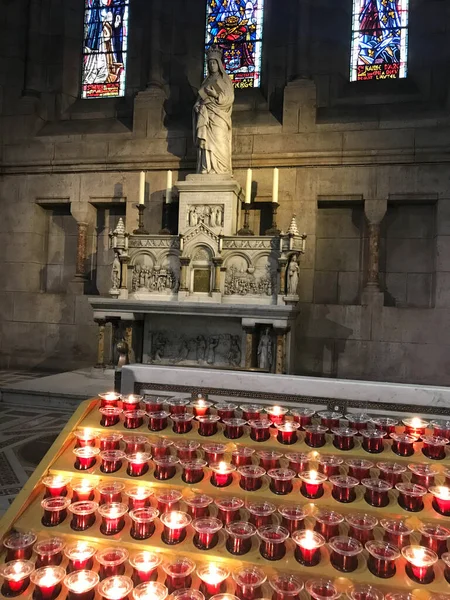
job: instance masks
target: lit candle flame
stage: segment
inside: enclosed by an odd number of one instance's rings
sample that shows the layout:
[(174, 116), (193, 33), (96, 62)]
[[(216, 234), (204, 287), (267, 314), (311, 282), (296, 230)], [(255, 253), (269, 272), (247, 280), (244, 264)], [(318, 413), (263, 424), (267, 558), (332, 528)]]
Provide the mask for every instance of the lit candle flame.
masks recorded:
[(226, 577), (226, 572), (220, 567), (212, 563), (208, 565), (208, 570), (202, 572), (201, 578), (206, 584), (215, 585), (220, 584)]
[(318, 477), (318, 475), (317, 471), (313, 470), (312, 469), (309, 473), (309, 477), (310, 481), (317, 481)]
[(440, 486), (437, 491), (438, 492), (438, 496), (440, 499), (449, 500), (450, 500), (450, 488), (444, 486)]
[(282, 407), (278, 406), (273, 406), (271, 410), (271, 414), (276, 415), (274, 416), (279, 416), (283, 411)]
[(60, 580), (58, 576), (56, 574), (55, 570), (51, 568), (48, 568), (40, 579), (38, 583), (39, 588), (40, 587), (50, 587), (55, 585)]
[(155, 566), (155, 561), (154, 556), (151, 552), (143, 551), (135, 561), (137, 568), (142, 571), (148, 571), (152, 570)]
[(77, 575), (76, 580), (71, 582), (70, 586), (70, 590), (78, 594), (84, 593), (92, 588), (92, 578), (84, 572), (80, 571)]
[(116, 400), (117, 398), (117, 396), (116, 392), (109, 392), (105, 395), (105, 399), (108, 400)]
[(411, 426), (414, 428), (420, 428), (422, 425), (422, 419), (418, 417), (414, 417), (411, 421)]
[(425, 558), (426, 556), (426, 550), (423, 548), (414, 548), (412, 552), (411, 561), (415, 566), (424, 566), (426, 562)]
[(219, 472), (224, 474), (227, 472), (228, 468), (228, 466), (226, 462), (222, 461), (219, 464), (218, 468)]
[(303, 538), (301, 539), (300, 544), (304, 549), (311, 550), (316, 548), (317, 547), (317, 543), (315, 539), (313, 538), (315, 537), (313, 531), (309, 530), (306, 530)]
[(183, 515), (177, 512), (171, 512), (169, 516), (169, 521), (168, 519), (167, 525), (172, 528), (177, 528), (184, 525), (183, 524), (184, 519)]

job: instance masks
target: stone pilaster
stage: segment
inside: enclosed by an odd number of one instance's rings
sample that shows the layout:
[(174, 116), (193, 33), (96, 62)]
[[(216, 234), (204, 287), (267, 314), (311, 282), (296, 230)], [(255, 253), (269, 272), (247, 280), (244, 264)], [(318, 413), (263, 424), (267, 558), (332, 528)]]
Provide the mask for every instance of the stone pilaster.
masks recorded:
[(87, 237), (88, 223), (84, 222), (77, 222), (77, 241), (76, 264), (76, 273), (75, 275), (76, 279), (86, 279), (87, 277), (86, 265), (87, 257)]
[(221, 279), (221, 268), (223, 263), (223, 259), (219, 258), (215, 258), (213, 259), (214, 269), (214, 279), (213, 292), (216, 293), (220, 293), (221, 289), (220, 287)]
[(286, 279), (287, 263), (287, 259), (279, 259), (278, 264), (279, 262), (280, 280), (280, 287), (279, 294), (281, 295), (285, 295), (286, 293)]
[(383, 302), (383, 295), (381, 291), (379, 275), (380, 271), (380, 249), (381, 223), (386, 213), (387, 207), (387, 201), (365, 201), (365, 213), (368, 229), (368, 253), (366, 271), (366, 285), (363, 294), (362, 303), (365, 305)]
[(95, 319), (95, 321), (98, 325), (98, 338), (97, 357), (97, 361), (96, 368), (101, 369), (99, 368), (105, 369), (105, 333), (106, 319)]
[(284, 374), (286, 371), (286, 337), (288, 330), (286, 329), (275, 329), (276, 338), (275, 345), (276, 343), (275, 354), (275, 374)]
[(183, 292), (187, 292), (189, 291), (187, 285), (187, 267), (189, 266), (190, 262), (191, 259), (187, 257), (180, 257), (180, 286), (179, 291)]
[(245, 368), (250, 369), (254, 368), (255, 364), (254, 365), (255, 349), (255, 337), (256, 331), (255, 327), (243, 327), (245, 335)]

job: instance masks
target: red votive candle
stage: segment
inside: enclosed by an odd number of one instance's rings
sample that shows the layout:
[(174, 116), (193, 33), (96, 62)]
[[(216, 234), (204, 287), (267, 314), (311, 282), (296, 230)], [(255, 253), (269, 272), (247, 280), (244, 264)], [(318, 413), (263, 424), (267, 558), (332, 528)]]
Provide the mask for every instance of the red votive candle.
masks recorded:
[(273, 516), (276, 510), (276, 506), (269, 502), (258, 502), (254, 503), (250, 503), (246, 506), (249, 513), (249, 522), (253, 524), (258, 528), (272, 524)]
[(428, 548), (416, 545), (412, 545), (402, 548), (402, 556), (407, 560), (406, 569), (406, 573), (411, 580), (420, 584), (430, 584), (434, 579), (435, 577), (433, 565), (437, 562), (438, 558), (437, 554)]
[(295, 575), (283, 574), (279, 574), (272, 577), (269, 581), (269, 583), (273, 590), (272, 600), (299, 600), (301, 591), (303, 590), (304, 586), (303, 582)]
[(101, 463), (100, 470), (104, 473), (114, 473), (120, 470), (122, 466), (122, 462), (125, 457), (125, 453), (119, 450), (114, 450), (112, 451), (105, 451), (100, 453)]
[(320, 425), (310, 425), (305, 427), (305, 443), (310, 447), (314, 448), (318, 448), (323, 447), (326, 443), (326, 437), (325, 435), (328, 430), (326, 426)]
[(42, 478), (42, 482), (46, 488), (45, 497), (67, 496), (67, 486), (70, 482), (72, 478), (58, 475), (50, 475)]
[(33, 546), (36, 541), (37, 537), (33, 532), (15, 532), (10, 534), (3, 540), (3, 544), (7, 551), (5, 562), (16, 560), (27, 560), (31, 559)]
[(61, 584), (66, 574), (66, 572), (64, 568), (57, 566), (46, 566), (38, 569), (32, 572), (30, 576), (31, 581), (35, 586), (35, 593), (39, 600), (54, 600), (59, 594), (61, 590)]
[(390, 483), (392, 487), (401, 482), (403, 475), (406, 471), (406, 467), (403, 464), (395, 463), (377, 462), (377, 467), (379, 470), (379, 479)]
[(361, 430), (369, 428), (368, 427), (369, 422), (371, 422), (371, 418), (368, 414), (364, 413), (348, 413), (345, 415), (345, 419), (346, 419), (350, 428), (357, 430), (358, 434)]
[(426, 523), (420, 525), (419, 530), (421, 534), (420, 545), (428, 548), (432, 550), (437, 554), (439, 558), (447, 551), (447, 543), (450, 538), (450, 530), (445, 527), (437, 524)]
[(344, 461), (342, 458), (336, 456), (330, 455), (323, 455), (318, 458), (318, 472), (322, 473), (328, 477), (340, 475), (340, 468)]
[(198, 399), (190, 404), (190, 406), (193, 410), (193, 413), (195, 417), (201, 417), (206, 416), (209, 412), (209, 410), (213, 405), (214, 404), (203, 399)]
[(438, 468), (434, 465), (422, 464), (409, 464), (408, 467), (412, 474), (411, 479), (411, 483), (415, 483), (424, 487), (429, 488), (435, 485), (435, 477), (439, 472)]
[(371, 506), (378, 507), (386, 507), (389, 503), (389, 490), (391, 490), (393, 486), (389, 483), (380, 479), (363, 479), (361, 482), (365, 489), (364, 496), (365, 501)]
[(242, 437), (244, 433), (244, 426), (248, 422), (243, 419), (235, 418), (233, 419), (224, 419), (223, 421), (224, 425), (224, 429), (223, 434), (227, 439), (237, 439)]
[(92, 429), (86, 428), (81, 428), (74, 431), (74, 435), (76, 439), (76, 447), (84, 447), (86, 446), (95, 447), (96, 439), (97, 435)]
[(449, 443), (449, 439), (443, 437), (437, 436), (422, 436), (423, 445), (422, 449), (422, 453), (427, 457), (433, 460), (444, 460), (446, 456), (446, 447)]
[(231, 458), (231, 464), (237, 467), (247, 466), (252, 464), (252, 457), (255, 452), (255, 450), (251, 448), (245, 447), (236, 447), (236, 449), (232, 451)]
[(149, 581), (151, 582), (146, 582), (139, 585), (133, 590), (133, 600), (165, 600), (168, 594), (167, 586), (155, 581)]
[(297, 408), (290, 411), (294, 421), (299, 424), (301, 429), (303, 429), (307, 426), (312, 425), (312, 418), (315, 414), (315, 410), (307, 407)]
[(124, 516), (128, 510), (128, 506), (123, 503), (112, 503), (108, 504), (104, 504), (99, 507), (98, 512), (100, 514), (101, 518), (100, 530), (103, 535), (109, 536), (117, 534), (123, 529), (125, 522)]
[(149, 468), (149, 461), (151, 457), (150, 453), (142, 452), (135, 452), (137, 453), (127, 454), (126, 459), (128, 463), (127, 468), (127, 474), (132, 477), (140, 477), (147, 473)]
[(425, 429), (429, 426), (429, 422), (424, 420), (419, 417), (410, 417), (412, 418), (403, 419), (402, 422), (405, 427), (405, 432), (420, 438), (425, 434)]
[(339, 571), (348, 573), (356, 570), (358, 566), (358, 557), (361, 553), (363, 549), (362, 544), (353, 538), (345, 536), (338, 536), (330, 539), (328, 543), (330, 548), (330, 558), (332, 566)]
[(72, 502), (89, 501), (94, 499), (94, 489), (97, 484), (98, 480), (85, 477), (85, 478), (71, 481), (72, 497)]
[(212, 444), (203, 444), (202, 448), (204, 452), (204, 457), (208, 464), (218, 463), (222, 461), (225, 453), (226, 447), (224, 444), (216, 444), (210, 443)]
[(272, 493), (279, 495), (286, 495), (292, 492), (293, 488), (293, 481), (297, 474), (293, 470), (280, 468), (281, 469), (272, 469), (267, 472), (267, 474), (270, 480), (270, 484), (269, 487)]
[(68, 591), (67, 600), (93, 600), (95, 596), (95, 593), (94, 589), (99, 582), (99, 575), (93, 571), (84, 570), (74, 572), (66, 576), (64, 580), (64, 583)]
[(133, 510), (129, 513), (130, 518), (132, 522), (130, 534), (133, 539), (140, 540), (145, 540), (150, 538), (153, 534), (155, 530), (155, 524), (154, 522), (159, 513), (157, 509), (150, 507), (145, 508), (141, 508)]
[(83, 447), (79, 448), (75, 448), (73, 451), (76, 457), (74, 465), (75, 469), (83, 471), (88, 470), (95, 466), (96, 462), (96, 458), (100, 451), (98, 448), (88, 447)]
[(406, 433), (391, 433), (390, 436), (392, 439), (392, 450), (396, 455), (404, 457), (408, 457), (414, 455), (415, 451), (414, 444), (418, 439), (417, 437)]
[(179, 414), (171, 414), (172, 426), (172, 431), (177, 434), (185, 434), (192, 430), (192, 422), (195, 417), (191, 414), (187, 413), (183, 413)]
[(233, 555), (239, 556), (247, 554), (251, 550), (252, 544), (252, 539), (256, 533), (256, 527), (251, 523), (239, 521), (230, 522), (226, 527), (226, 531), (228, 535), (226, 543), (226, 548), (229, 553)]
[(166, 575), (165, 584), (167, 586), (169, 593), (173, 593), (175, 590), (190, 589), (192, 582), (192, 578), (191, 576), (197, 565), (187, 557), (181, 557), (171, 562), (163, 563), (162, 567)]
[(197, 458), (198, 453), (197, 452), (200, 447), (200, 443), (195, 441), (185, 440), (176, 440), (173, 444), (176, 450), (177, 455), (180, 461), (184, 461), (191, 460)]
[(120, 416), (123, 411), (121, 408), (115, 407), (105, 407), (100, 409), (101, 416), (100, 425), (104, 427), (111, 427), (117, 425), (120, 421)]
[(160, 515), (160, 520), (163, 525), (162, 540), (166, 545), (176, 545), (184, 541), (187, 527), (192, 521), (191, 517), (186, 513), (178, 511), (171, 511)]
[(63, 559), (63, 551), (65, 544), (63, 539), (55, 537), (50, 539), (42, 540), (34, 545), (34, 551), (37, 555), (35, 567), (39, 568), (47, 566), (56, 566), (60, 565)]
[(239, 486), (246, 491), (250, 492), (259, 490), (262, 486), (264, 476), (266, 472), (262, 467), (255, 465), (250, 465), (238, 468), (238, 474), (240, 475), (240, 479)]
[(239, 498), (230, 497), (230, 498), (217, 499), (213, 501), (217, 507), (218, 511), (217, 516), (222, 522), (225, 526), (230, 523), (234, 521), (239, 520), (240, 516), (240, 510), (244, 505), (244, 501)]
[(260, 442), (268, 441), (271, 437), (270, 429), (272, 424), (270, 420), (266, 419), (259, 419), (257, 420), (251, 420), (248, 422), (250, 429), (250, 437), (253, 441)]
[(359, 480), (370, 478), (370, 469), (374, 467), (374, 463), (370, 461), (363, 459), (352, 459), (348, 460), (344, 463), (348, 466), (348, 475), (349, 475)]
[(348, 535), (360, 542), (364, 545), (367, 542), (374, 539), (374, 530), (378, 523), (378, 519), (372, 515), (366, 514), (355, 513), (347, 515), (345, 519), (349, 526), (349, 530)]
[(400, 483), (395, 486), (395, 489), (399, 492), (398, 497), (398, 503), (401, 507), (410, 512), (420, 512), (424, 507), (423, 498), (427, 493), (427, 489), (420, 485), (407, 483)]
[(144, 396), (140, 395), (131, 394), (127, 395), (122, 395), (122, 407), (124, 411), (134, 411), (139, 409)]
[(218, 422), (220, 421), (220, 417), (217, 415), (207, 415), (203, 416), (197, 416), (198, 426), (198, 434), (204, 437), (209, 437), (217, 434), (218, 430)]
[(278, 513), (281, 515), (282, 519), (281, 525), (288, 530), (291, 535), (295, 531), (302, 530), (305, 528), (304, 519), (306, 518), (307, 514), (301, 505), (283, 505), (278, 507)]
[(341, 592), (337, 588), (334, 583), (330, 580), (324, 579), (314, 579), (306, 582), (305, 587), (312, 600), (336, 600), (341, 596)]
[(121, 399), (121, 395), (118, 393), (114, 392), (110, 391), (112, 392), (107, 392), (99, 394), (98, 395), (101, 401), (100, 406), (100, 407), (104, 408), (105, 407), (117, 407), (118, 405), (119, 400)]
[(193, 539), (193, 543), (195, 547), (201, 550), (210, 550), (216, 546), (219, 538), (218, 533), (223, 527), (222, 521), (216, 518), (210, 517), (202, 517), (192, 521), (192, 526), (196, 533)]
[(318, 472), (313, 470), (308, 471), (300, 472), (299, 477), (302, 482), (300, 490), (303, 496), (309, 499), (317, 499), (323, 496), (324, 492), (324, 487), (323, 485), (327, 478), (324, 474)]
[(292, 538), (296, 545), (295, 552), (295, 559), (301, 564), (306, 567), (310, 567), (318, 565), (321, 559), (321, 548), (325, 543), (325, 539), (322, 535), (310, 530), (304, 530), (302, 531), (296, 531), (292, 533)]
[[(351, 587), (346, 593), (348, 600), (384, 600), (384, 594), (380, 591), (370, 585), (362, 584), (356, 584)], [(413, 600), (410, 598), (398, 598), (397, 600)]]
[(261, 415), (264, 411), (264, 406), (256, 404), (244, 404), (239, 407), (242, 412), (242, 418), (247, 421), (254, 420), (259, 420), (261, 417)]
[(233, 473), (236, 469), (234, 465), (228, 464), (224, 462), (221, 462), (217, 464), (210, 464), (209, 467), (212, 471), (210, 481), (212, 485), (218, 488), (228, 487), (233, 481)]
[(154, 458), (162, 458), (166, 456), (170, 455), (170, 449), (173, 444), (172, 440), (165, 438), (158, 438), (158, 439), (150, 441), (151, 453)]
[(341, 476), (337, 475), (329, 478), (329, 480), (332, 484), (332, 494), (333, 498), (339, 502), (345, 503), (349, 503), (353, 502), (356, 498), (356, 488), (359, 484), (358, 480), (352, 477), (348, 476)]
[(200, 459), (194, 459), (190, 460), (181, 462), (182, 472), (182, 479), (185, 483), (190, 484), (195, 484), (200, 482), (204, 477), (204, 468), (207, 464), (206, 460)]
[(157, 411), (153, 412), (146, 413), (149, 419), (148, 425), (148, 429), (151, 431), (156, 432), (162, 431), (166, 429), (168, 425), (168, 421), (169, 413), (164, 411)]
[(187, 410), (187, 406), (191, 403), (190, 399), (184, 398), (171, 398), (167, 401), (169, 413), (172, 415), (175, 414), (184, 414)]
[(279, 452), (273, 451), (259, 451), (256, 453), (259, 460), (259, 465), (267, 471), (271, 469), (280, 468), (280, 459), (282, 458), (283, 454)]
[(220, 593), (225, 585), (225, 582), (230, 573), (225, 567), (214, 563), (210, 563), (197, 568), (197, 575), (202, 583), (200, 587), (200, 591), (203, 592), (206, 598), (210, 598), (215, 595)]
[(395, 429), (399, 422), (398, 419), (390, 417), (373, 417), (371, 420), (372, 424), (375, 425), (375, 428), (386, 433), (386, 435), (390, 435), (391, 433), (395, 433)]
[(144, 425), (144, 418), (146, 415), (145, 411), (141, 410), (135, 410), (131, 411), (124, 411), (124, 427), (128, 429), (136, 429)]
[(444, 574), (446, 581), (450, 583), (450, 552), (449, 552), (442, 554), (442, 560), (445, 566), (444, 569)]
[(339, 534), (340, 525), (344, 522), (344, 516), (337, 512), (321, 509), (314, 515), (315, 519), (315, 523), (314, 530), (322, 535), (327, 541), (334, 537), (338, 536)]
[(203, 494), (194, 494), (184, 498), (184, 501), (187, 507), (186, 512), (194, 519), (209, 516), (209, 507), (213, 502), (213, 498), (207, 495)]
[(288, 453), (284, 455), (288, 460), (288, 468), (294, 470), (298, 474), (303, 471), (309, 470), (309, 456), (304, 453)]
[(431, 486), (428, 491), (432, 494), (433, 498), (433, 507), (435, 511), (444, 516), (450, 516), (450, 488), (443, 486)]
[(71, 502), (70, 499), (63, 497), (50, 497), (42, 500), (41, 505), (43, 509), (43, 516), (40, 523), (46, 527), (52, 527), (60, 525), (66, 519), (67, 513), (67, 509)]
[(370, 572), (377, 577), (385, 579), (393, 577), (396, 572), (396, 561), (400, 558), (401, 554), (399, 550), (395, 545), (382, 541), (371, 540), (366, 543), (365, 547), (369, 555), (367, 565)]
[[(158, 576), (157, 568), (163, 560), (158, 552), (142, 551), (135, 554), (129, 558), (129, 562), (133, 569), (132, 579), (135, 586), (137, 586), (143, 583), (150, 582), (156, 580)], [(162, 585), (161, 583), (156, 585)]]
[(236, 585), (236, 595), (241, 600), (255, 600), (261, 597), (261, 588), (267, 578), (265, 574), (261, 568), (254, 566), (249, 566), (240, 569), (232, 574), (233, 579)]
[(149, 396), (145, 395), (144, 399), (145, 409), (147, 413), (158, 412), (163, 410), (164, 399), (160, 397), (156, 396)]
[(217, 403), (215, 406), (217, 413), (221, 420), (226, 419), (230, 419), (235, 418), (236, 414), (235, 413), (238, 407), (235, 403), (222, 402), (224, 403)]
[(71, 529), (75, 531), (85, 531), (94, 525), (96, 518), (96, 512), (99, 507), (98, 503), (90, 501), (80, 501), (69, 505), (68, 510), (72, 513), (72, 517), (70, 525)]
[(154, 458), (155, 467), (154, 474), (154, 478), (160, 481), (164, 481), (168, 480), (172, 478), (176, 475), (176, 465), (179, 464), (179, 459), (173, 455), (170, 455), (159, 458)]
[(257, 534), (260, 539), (260, 555), (267, 560), (275, 561), (280, 560), (286, 555), (286, 545), (285, 543), (289, 536), (289, 531), (282, 526), (272, 525), (261, 527), (257, 528)]
[(157, 507), (160, 514), (167, 512), (175, 511), (179, 509), (180, 503), (182, 496), (181, 492), (177, 490), (168, 490), (170, 491), (161, 492), (154, 495), (157, 501)]
[(361, 430), (362, 440), (362, 447), (366, 452), (370, 453), (375, 454), (383, 452), (384, 448), (383, 439), (386, 435), (385, 431), (377, 429), (373, 430)]
[(339, 412), (327, 410), (328, 411), (322, 411), (317, 413), (320, 420), (320, 425), (326, 427), (328, 431), (340, 427), (340, 421), (343, 417), (343, 414)]
[(298, 441), (298, 436), (297, 431), (300, 427), (300, 424), (290, 421), (285, 421), (284, 423), (276, 425), (277, 431), (277, 441), (284, 445), (292, 445)]
[(35, 570), (35, 566), (33, 562), (28, 560), (16, 560), (0, 565), (0, 577), (5, 578), (1, 590), (2, 596), (9, 598), (21, 595), (22, 593), (26, 591), (30, 583), (30, 575)]
[(109, 433), (103, 434), (98, 436), (99, 443), (99, 447), (100, 451), (119, 450), (120, 448), (120, 442), (123, 438), (123, 435), (119, 433)]
[(409, 526), (403, 520), (399, 519), (386, 518), (379, 521), (384, 533), (383, 539), (388, 542), (399, 548), (410, 544), (410, 535), (413, 533), (414, 529)]
[(122, 502), (122, 493), (126, 486), (122, 483), (113, 481), (114, 482), (110, 482), (102, 483), (97, 486), (97, 490), (100, 496), (99, 500), (99, 504), (119, 503)]
[(348, 451), (354, 448), (354, 438), (358, 433), (356, 429), (345, 427), (340, 427), (338, 428), (333, 428), (332, 432), (334, 435), (333, 444), (336, 448), (344, 451)]
[(101, 581), (97, 588), (98, 594), (106, 600), (127, 600), (133, 588), (133, 582), (129, 577), (123, 576), (113, 576)]
[(284, 423), (288, 409), (280, 406), (271, 406), (266, 408), (266, 412), (268, 416), (268, 418), (274, 427), (275, 426)]
[(433, 420), (430, 422), (430, 426), (433, 427), (433, 435), (436, 436), (445, 438), (450, 440), (450, 420)]
[(99, 575), (101, 580), (114, 576), (123, 575), (125, 572), (126, 565), (125, 564), (128, 559), (129, 555), (128, 551), (124, 548), (118, 547), (110, 547), (97, 551), (95, 557), (100, 566)]
[(93, 566), (93, 557), (97, 549), (92, 544), (82, 541), (78, 541), (65, 547), (64, 553), (68, 560), (67, 572), (69, 573), (74, 571), (87, 570), (91, 570)]

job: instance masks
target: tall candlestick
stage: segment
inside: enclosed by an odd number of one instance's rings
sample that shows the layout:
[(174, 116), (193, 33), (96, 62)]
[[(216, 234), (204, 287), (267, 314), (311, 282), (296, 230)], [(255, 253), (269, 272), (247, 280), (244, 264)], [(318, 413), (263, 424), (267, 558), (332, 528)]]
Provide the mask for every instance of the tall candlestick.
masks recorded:
[(245, 203), (250, 205), (251, 201), (252, 183), (252, 169), (248, 168), (250, 169), (247, 169), (246, 188), (245, 195)]
[(166, 192), (166, 204), (170, 204), (172, 200), (173, 179), (173, 174), (171, 170), (167, 171)]
[(274, 168), (273, 175), (273, 183), (272, 202), (274, 203), (278, 203), (279, 195), (279, 170), (278, 168)]
[(146, 175), (144, 171), (141, 171), (140, 174), (139, 195), (139, 203), (140, 205), (144, 205), (145, 201), (145, 187)]

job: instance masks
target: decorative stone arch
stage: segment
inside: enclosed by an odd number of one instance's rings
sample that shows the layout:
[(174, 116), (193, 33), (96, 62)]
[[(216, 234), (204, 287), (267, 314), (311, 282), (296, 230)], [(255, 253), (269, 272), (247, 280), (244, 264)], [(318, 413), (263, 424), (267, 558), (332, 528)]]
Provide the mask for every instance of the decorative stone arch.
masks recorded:
[(131, 257), (130, 262), (130, 267), (133, 267), (139, 264), (138, 259), (142, 258), (143, 257), (149, 257), (154, 265), (156, 265), (158, 261), (154, 253), (146, 249), (141, 249), (143, 250), (140, 250)]
[(191, 293), (198, 293), (211, 294), (214, 286), (214, 270), (213, 259), (215, 255), (214, 249), (210, 245), (198, 240), (198, 243), (191, 249), (190, 256), (190, 289)]
[(225, 259), (224, 257), (224, 268), (227, 268), (229, 264), (232, 260), (233, 259), (237, 257), (244, 259), (246, 262), (248, 267), (249, 267), (253, 266), (253, 262), (250, 256), (247, 254), (241, 251), (232, 251), (229, 255), (228, 253)]

